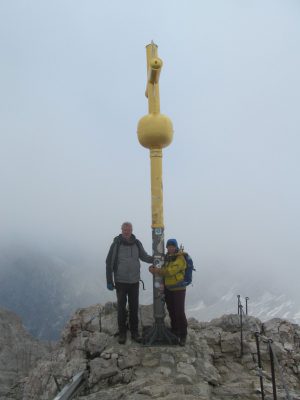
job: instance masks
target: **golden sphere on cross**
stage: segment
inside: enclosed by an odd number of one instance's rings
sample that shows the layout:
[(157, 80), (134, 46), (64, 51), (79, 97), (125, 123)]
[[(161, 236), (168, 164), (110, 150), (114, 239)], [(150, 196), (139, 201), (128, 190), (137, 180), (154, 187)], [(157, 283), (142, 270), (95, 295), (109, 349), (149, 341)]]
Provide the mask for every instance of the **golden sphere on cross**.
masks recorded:
[(150, 113), (141, 118), (138, 124), (137, 132), (138, 134), (138, 139), (141, 145), (149, 149), (160, 149), (168, 146), (172, 142), (173, 136), (173, 128), (171, 120), (165, 115), (158, 113)]

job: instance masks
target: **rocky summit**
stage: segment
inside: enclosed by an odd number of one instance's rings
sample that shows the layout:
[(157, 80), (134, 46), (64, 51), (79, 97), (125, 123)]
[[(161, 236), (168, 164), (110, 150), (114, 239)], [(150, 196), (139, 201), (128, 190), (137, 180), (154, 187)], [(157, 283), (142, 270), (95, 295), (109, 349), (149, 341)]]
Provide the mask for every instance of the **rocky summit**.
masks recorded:
[[(264, 323), (251, 316), (244, 316), (243, 355), (241, 355), (240, 319), (238, 315), (226, 315), (205, 323), (190, 319), (186, 346), (145, 346), (131, 341), (129, 334), (125, 345), (118, 344), (116, 306), (113, 302), (105, 305), (96, 305), (77, 311), (63, 330), (59, 345), (30, 372), (27, 378), (15, 385), (15, 394), (11, 394), (15, 400), (52, 400), (77, 372), (86, 371), (86, 380), (78, 395), (78, 399), (87, 400), (116, 400), (120, 399), (141, 400), (157, 399), (166, 400), (222, 400), (231, 399), (256, 400), (261, 398), (255, 337), (255, 332), (260, 332), (259, 341), (261, 350), (262, 370), (266, 400), (273, 399), (270, 366), (270, 358), (267, 339), (271, 339), (278, 363), (275, 367), (278, 400), (287, 398), (287, 389), (291, 399), (300, 400), (300, 327), (285, 320), (274, 319)], [(141, 329), (152, 324), (152, 306), (141, 306), (140, 313)]]

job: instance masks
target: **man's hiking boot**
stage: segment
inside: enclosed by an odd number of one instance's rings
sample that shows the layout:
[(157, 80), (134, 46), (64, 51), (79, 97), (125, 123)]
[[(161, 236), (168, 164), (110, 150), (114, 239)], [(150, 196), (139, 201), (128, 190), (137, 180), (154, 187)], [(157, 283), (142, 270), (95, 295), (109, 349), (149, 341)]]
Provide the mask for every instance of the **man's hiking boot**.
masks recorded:
[(127, 335), (126, 332), (122, 333), (124, 332), (120, 333), (119, 332), (119, 336), (118, 343), (121, 344), (125, 344), (126, 342)]
[(142, 342), (142, 338), (139, 334), (138, 332), (132, 332), (131, 335), (132, 340), (138, 343), (141, 343)]

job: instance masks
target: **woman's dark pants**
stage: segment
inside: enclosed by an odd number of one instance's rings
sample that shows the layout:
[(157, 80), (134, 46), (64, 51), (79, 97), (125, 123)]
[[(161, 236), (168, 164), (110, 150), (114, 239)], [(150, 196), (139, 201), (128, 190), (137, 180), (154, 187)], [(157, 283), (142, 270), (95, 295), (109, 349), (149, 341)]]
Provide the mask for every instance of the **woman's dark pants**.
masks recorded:
[(139, 282), (131, 284), (132, 283), (124, 283), (116, 282), (115, 285), (117, 294), (118, 316), (118, 321), (119, 333), (126, 333), (127, 329), (127, 313), (126, 306), (128, 297), (129, 311), (129, 325), (131, 333), (138, 333), (138, 319), (139, 297)]
[(165, 288), (165, 299), (167, 307), (171, 322), (171, 326), (172, 330), (175, 334), (181, 338), (185, 338), (187, 335), (187, 321), (185, 313), (185, 300), (186, 290), (171, 291)]

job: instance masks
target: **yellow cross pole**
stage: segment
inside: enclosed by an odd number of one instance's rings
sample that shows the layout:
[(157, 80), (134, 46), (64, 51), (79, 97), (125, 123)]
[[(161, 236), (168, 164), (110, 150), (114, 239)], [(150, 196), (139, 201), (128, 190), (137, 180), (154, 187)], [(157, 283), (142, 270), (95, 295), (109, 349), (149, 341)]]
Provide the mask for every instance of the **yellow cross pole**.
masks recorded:
[[(158, 46), (152, 42), (152, 43), (146, 46), (147, 64), (147, 83), (145, 95), (148, 99), (148, 114), (141, 118), (138, 124), (137, 132), (140, 144), (150, 150), (151, 172), (151, 198), (152, 220), (152, 247), (156, 265), (161, 266), (163, 261), (164, 253), (164, 229), (163, 206), (162, 162), (162, 149), (170, 144), (173, 138), (173, 128), (171, 120), (166, 116), (160, 113), (159, 78), (163, 63), (157, 53)], [(145, 344), (149, 345), (166, 343), (173, 344), (177, 342), (177, 338), (168, 331), (164, 324), (165, 313), (164, 308), (163, 279), (158, 275), (154, 275), (153, 280), (153, 313), (155, 322), (153, 327), (145, 336)]]

